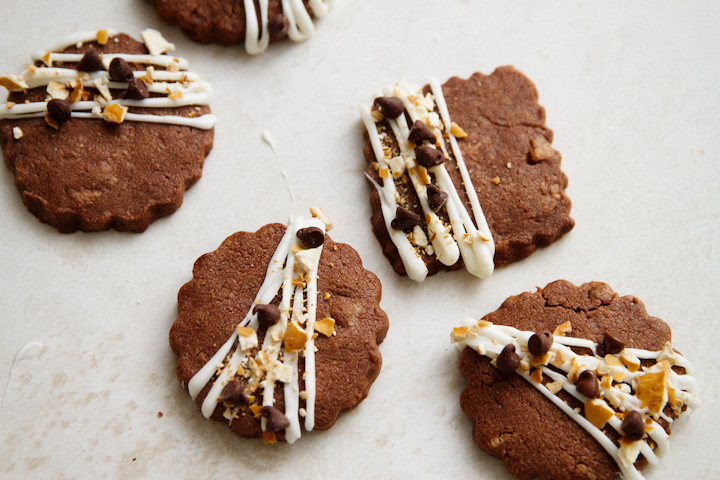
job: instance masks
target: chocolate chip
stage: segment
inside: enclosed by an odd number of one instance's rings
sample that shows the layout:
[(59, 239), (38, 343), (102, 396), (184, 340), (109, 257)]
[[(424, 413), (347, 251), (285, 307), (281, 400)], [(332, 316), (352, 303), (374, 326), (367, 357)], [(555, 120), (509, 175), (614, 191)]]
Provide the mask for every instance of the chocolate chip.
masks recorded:
[(319, 228), (315, 227), (306, 227), (298, 230), (296, 235), (300, 240), (306, 248), (315, 248), (323, 245), (324, 241), (324, 235), (323, 231)]
[(435, 136), (421, 120), (416, 120), (409, 134), (409, 141), (413, 142), (414, 144), (419, 146), (422, 145), (423, 141), (430, 141), (433, 145), (437, 140)]
[(290, 22), (286, 16), (281, 13), (277, 12), (271, 16), (268, 20), (268, 31), (271, 37), (282, 37), (286, 36), (289, 29)]
[(447, 193), (441, 191), (437, 186), (433, 184), (429, 184), (426, 188), (428, 199), (428, 203), (431, 209), (435, 212), (439, 210), (446, 201), (448, 197)]
[(103, 70), (102, 62), (97, 51), (91, 48), (92, 49), (87, 50), (78, 63), (76, 67), (78, 71), (89, 72), (93, 72)]
[(626, 415), (621, 424), (621, 429), (628, 438), (634, 441), (641, 440), (643, 437), (645, 432), (644, 427), (644, 423), (642, 415), (637, 411), (632, 411)]
[(288, 427), (290, 423), (286, 416), (281, 413), (278, 409), (272, 406), (263, 406), (261, 410), (261, 414), (267, 419), (266, 424), (266, 431), (274, 433), (284, 429)]
[(625, 347), (624, 343), (619, 340), (610, 334), (606, 332), (604, 335), (602, 342), (598, 344), (597, 348), (597, 352), (599, 356), (603, 357), (608, 354), (617, 354), (621, 352)]
[(550, 349), (553, 343), (553, 336), (551, 332), (547, 331), (544, 331), (539, 334), (533, 334), (530, 338), (528, 342), (528, 348), (531, 354), (536, 357), (541, 357), (547, 353)]
[(278, 323), (280, 319), (281, 313), (278, 307), (273, 305), (258, 304), (253, 309), (253, 313), (256, 313), (259, 325), (265, 328), (268, 328)]
[(442, 164), (445, 160), (444, 155), (442, 151), (428, 145), (424, 145), (415, 149), (417, 163), (428, 169), (435, 166)]
[(404, 111), (404, 105), (401, 99), (397, 97), (377, 97), (372, 104), (386, 117), (392, 119), (398, 118)]
[(417, 214), (403, 207), (398, 207), (396, 211), (396, 217), (391, 222), (391, 227), (396, 230), (406, 230), (411, 229), (415, 226), (421, 225), (422, 221), (421, 217)]
[(128, 86), (123, 95), (123, 98), (129, 99), (140, 100), (145, 99), (149, 97), (149, 93), (146, 85), (143, 80), (138, 78), (130, 79)]
[(508, 374), (512, 373), (516, 371), (520, 364), (520, 360), (519, 356), (516, 352), (515, 346), (513, 344), (505, 346), (497, 358), (496, 361), (497, 368), (503, 372)]
[(219, 396), (219, 400), (222, 402), (239, 406), (245, 406), (249, 405), (249, 399), (244, 393), (243, 381), (237, 380), (232, 380), (225, 385)]
[(585, 370), (579, 375), (576, 386), (578, 392), (586, 396), (591, 398), (595, 398), (599, 396), (599, 383), (596, 376), (594, 372), (587, 370)]
[(47, 110), (50, 116), (60, 125), (70, 120), (71, 116), (71, 106), (69, 102), (65, 100), (59, 99), (51, 99), (47, 104)]
[(111, 62), (108, 69), (110, 79), (116, 81), (124, 82), (129, 81), (133, 79), (133, 72), (128, 63), (123, 59), (119, 57), (115, 57)]

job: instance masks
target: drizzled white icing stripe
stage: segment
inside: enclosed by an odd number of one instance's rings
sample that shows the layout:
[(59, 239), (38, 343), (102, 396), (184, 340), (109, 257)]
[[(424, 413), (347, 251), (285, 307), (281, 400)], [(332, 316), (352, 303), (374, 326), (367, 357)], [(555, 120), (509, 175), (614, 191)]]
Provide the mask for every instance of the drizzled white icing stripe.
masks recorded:
[[(244, 0), (246, 23), (245, 47), (247, 52), (253, 55), (259, 54), (265, 51), (269, 43), (268, 20), (268, 0), (259, 0), (258, 4), (260, 8), (260, 23), (258, 23), (258, 14), (253, 0)], [(306, 40), (314, 34), (314, 26), (312, 20), (305, 7), (302, 0), (281, 0), (283, 12), (289, 23), (288, 36), (292, 41), (298, 42)], [(309, 4), (313, 10), (314, 17), (321, 18), (325, 16), (334, 0), (310, 0)]]
[[(489, 358), (496, 359), (507, 345), (514, 345), (520, 360), (520, 367), (515, 371), (525, 379), (593, 436), (614, 459), (626, 480), (640, 480), (644, 478), (633, 464), (641, 453), (652, 466), (666, 453), (669, 446), (668, 434), (658, 422), (660, 417), (670, 423), (674, 420), (662, 412), (665, 405), (669, 405), (680, 415), (683, 405), (692, 410), (698, 409), (701, 401), (697, 398), (692, 366), (688, 360), (673, 351), (669, 343), (661, 351), (653, 352), (640, 349), (624, 349), (621, 355), (593, 356), (575, 354), (568, 346), (585, 347), (596, 353), (598, 345), (590, 340), (578, 338), (555, 336), (547, 357), (537, 358), (528, 352), (528, 341), (535, 332), (518, 330), (514, 328), (466, 318), (460, 327), (453, 330), (451, 340), (461, 350), (468, 347)], [(638, 411), (643, 417), (646, 435), (657, 445), (653, 448), (645, 439), (632, 441), (624, 437), (618, 446), (605, 435), (603, 431), (549, 390), (535, 375), (529, 372), (535, 368), (555, 382), (562, 382), (561, 388), (586, 405), (591, 399), (582, 394), (568, 377), (576, 377), (586, 369), (603, 378), (599, 388), (600, 408), (621, 412)], [(641, 398), (635, 393), (639, 379), (648, 374), (661, 374), (664, 389), (661, 403), (651, 408), (646, 397)], [(622, 435), (621, 419), (613, 413), (605, 423)], [(639, 359), (658, 361), (653, 367), (639, 367)], [(681, 375), (670, 369), (672, 365), (683, 367), (687, 373)], [(675, 399), (675, 404), (669, 404), (670, 391)], [(638, 369), (626, 366), (636, 360)], [(548, 364), (562, 371), (565, 375), (549, 368)]]
[[(427, 169), (435, 178), (436, 186), (448, 195), (446, 206), (451, 225), (446, 225), (429, 206), (426, 184), (428, 180), (423, 168), (417, 164), (414, 150), (409, 143), (410, 126), (403, 114), (396, 119), (386, 119), (399, 146), (403, 167), (416, 191), (421, 204), (432, 248), (425, 247), (425, 253), (434, 254), (439, 261), (448, 266), (456, 263), (462, 254), (464, 264), (469, 272), (481, 278), (486, 278), (493, 273), (494, 242), (455, 137), (451, 132), (451, 122), (440, 84), (435, 78), (430, 80), (432, 94), (423, 95), (421, 88), (404, 83), (386, 86), (377, 96), (396, 97), (401, 99), (412, 124), (418, 120), (422, 121), (436, 137), (447, 139), (457, 163), (470, 203), (475, 223), (463, 204), (444, 163)], [(396, 190), (393, 178), (389, 176), (383, 182), (382, 190), (377, 186), (387, 230), (401, 257), (409, 277), (418, 282), (424, 281), (428, 271), (418, 253), (412, 255), (409, 250), (414, 250), (413, 245), (403, 232), (394, 230), (390, 225), (397, 212)], [(379, 170), (393, 170), (388, 163), (392, 156), (384, 151), (383, 138), (388, 134), (380, 130), (379, 121), (373, 114), (370, 105), (360, 105), (360, 114), (366, 128)], [(439, 149), (447, 159), (449, 155), (445, 142), (441, 140)], [(436, 104), (439, 114), (434, 111)]]
[[(100, 56), (106, 70), (113, 58), (123, 58), (129, 63), (146, 64), (153, 66), (167, 67), (174, 64), (178, 71), (160, 70), (151, 72), (152, 81), (146, 81), (148, 92), (168, 96), (164, 97), (152, 97), (141, 100), (116, 99), (108, 101), (78, 101), (71, 104), (72, 118), (97, 119), (105, 118), (97, 110), (113, 104), (117, 104), (128, 107), (171, 108), (192, 105), (208, 105), (213, 93), (211, 86), (206, 81), (201, 81), (196, 73), (185, 71), (189, 63), (184, 59), (169, 55), (144, 55), (111, 53)], [(30, 89), (48, 85), (52, 82), (56, 82), (71, 90), (71, 86), (81, 83), (84, 87), (95, 88), (106, 87), (112, 90), (125, 90), (128, 86), (127, 82), (110, 81), (108, 71), (86, 72), (79, 72), (73, 69), (52, 67), (53, 62), (79, 62), (83, 55), (79, 54), (51, 53), (55, 50), (61, 50), (70, 46), (97, 40), (99, 32), (80, 32), (63, 38), (46, 51), (33, 54), (33, 60), (42, 60), (48, 67), (27, 68), (18, 78)], [(212, 129), (217, 120), (216, 116), (208, 114), (191, 117), (126, 113), (123, 121), (132, 121), (180, 125), (203, 129)], [(0, 118), (18, 119), (44, 116), (47, 109), (47, 101), (0, 106)], [(149, 75), (148, 71), (133, 71), (134, 78), (144, 78)], [(164, 41), (158, 32), (147, 30), (155, 40)], [(115, 30), (107, 30), (108, 36), (117, 35)]]
[[(279, 323), (267, 329), (261, 348), (254, 357), (248, 357), (249, 352), (257, 345), (257, 337), (244, 345), (236, 329), (230, 337), (213, 356), (193, 377), (188, 384), (189, 393), (194, 400), (216, 373), (218, 374), (200, 409), (206, 418), (210, 417), (219, 403), (219, 396), (225, 386), (238, 372), (239, 367), (252, 371), (252, 380), (263, 390), (262, 406), (273, 406), (275, 385), (277, 381), (284, 383), (284, 394), (285, 414), (291, 425), (284, 430), (287, 443), (293, 443), (301, 436), (300, 423), (298, 358), (301, 350), (287, 352), (282, 344), (290, 322), (296, 327), (301, 325), (308, 338), (302, 350), (305, 363), (305, 375), (304, 379), (306, 396), (305, 429), (312, 432), (314, 425), (314, 407), (316, 388), (314, 357), (315, 350), (313, 337), (317, 298), (317, 271), (322, 250), (322, 246), (304, 250), (296, 236), (299, 229), (315, 226), (325, 232), (325, 224), (317, 218), (305, 219), (298, 217), (287, 228), (269, 263), (264, 280), (249, 310), (237, 327), (248, 327), (256, 331), (258, 327), (257, 314), (253, 313), (253, 308), (260, 304), (269, 304), (280, 290), (281, 294)], [(230, 421), (240, 412), (238, 408), (225, 413)], [(264, 365), (265, 371), (258, 375), (253, 370), (256, 365)], [(304, 287), (296, 278), (299, 272), (307, 281)], [(302, 262), (297, 261), (295, 251), (303, 252), (304, 257)], [(236, 343), (236, 347), (227, 363), (223, 363)], [(260, 423), (264, 432), (266, 426), (266, 420), (263, 416)]]

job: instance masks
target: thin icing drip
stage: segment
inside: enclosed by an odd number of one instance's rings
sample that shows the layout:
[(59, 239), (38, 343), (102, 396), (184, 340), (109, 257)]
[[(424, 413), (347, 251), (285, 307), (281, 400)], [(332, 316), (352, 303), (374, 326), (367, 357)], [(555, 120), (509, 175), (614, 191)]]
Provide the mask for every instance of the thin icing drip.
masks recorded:
[[(633, 464), (641, 453), (652, 466), (666, 453), (669, 443), (668, 434), (658, 422), (660, 417), (672, 424), (672, 419), (663, 413), (664, 406), (670, 406), (679, 416), (684, 406), (694, 411), (700, 404), (696, 391), (692, 365), (685, 358), (673, 351), (669, 341), (661, 351), (653, 352), (640, 349), (626, 348), (619, 354), (602, 357), (576, 354), (569, 347), (585, 347), (596, 353), (598, 344), (586, 339), (553, 335), (553, 342), (548, 353), (543, 357), (534, 357), (528, 350), (528, 341), (535, 332), (518, 330), (514, 328), (466, 318), (460, 327), (454, 329), (450, 339), (460, 350), (469, 347), (494, 361), (507, 345), (514, 345), (521, 360), (516, 372), (525, 379), (593, 436), (614, 459), (626, 480), (640, 480), (644, 478)], [(631, 411), (638, 411), (642, 416), (647, 438), (634, 441), (622, 436), (619, 447), (600, 430), (607, 425), (623, 436), (621, 416)], [(605, 411), (608, 418), (599, 428), (578, 411), (572, 408), (548, 388), (550, 383), (570, 394), (585, 405), (583, 411), (587, 411), (590, 401), (594, 402), (591, 408)], [(575, 384), (580, 374), (587, 369), (600, 377), (599, 399), (592, 399), (579, 392)], [(654, 380), (658, 376), (662, 392), (658, 398), (635, 394), (644, 375), (652, 375), (644, 378)], [(641, 367), (639, 362), (644, 359), (658, 362), (650, 367)], [(686, 373), (681, 375), (670, 369), (673, 365), (684, 368)], [(547, 386), (542, 384), (542, 375), (552, 380)], [(565, 373), (548, 368), (548, 364)], [(654, 447), (648, 443), (648, 438), (654, 442)]]
[[(187, 60), (171, 55), (143, 55), (114, 53), (100, 56), (106, 70), (113, 58), (124, 58), (128, 63), (148, 64), (148, 71), (133, 71), (134, 77), (143, 79), (147, 86), (148, 92), (167, 96), (161, 97), (152, 97), (140, 100), (115, 99), (109, 100), (101, 94), (95, 96), (95, 100), (80, 100), (71, 104), (72, 118), (103, 119), (102, 112), (97, 111), (115, 103), (125, 107), (170, 108), (192, 105), (208, 105), (213, 93), (211, 86), (194, 73), (186, 71), (188, 64)], [(82, 58), (81, 54), (52, 53), (53, 50), (61, 50), (69, 46), (97, 40), (97, 32), (81, 32), (62, 39), (46, 51), (33, 54), (33, 60), (42, 60), (46, 66), (27, 68), (18, 78), (25, 83), (23, 90), (58, 84), (70, 93), (77, 84), (87, 87), (97, 89), (106, 87), (110, 90), (125, 90), (128, 86), (127, 82), (110, 81), (108, 71), (80, 72), (74, 69), (53, 67), (53, 62), (76, 63)], [(170, 115), (164, 116), (158, 115), (126, 113), (123, 121), (132, 121), (180, 125), (203, 129), (212, 129), (217, 119), (215, 115), (207, 114), (187, 117)], [(40, 117), (44, 116), (47, 109), (47, 101), (11, 105), (7, 104), (0, 106), (0, 118), (17, 119)], [(177, 71), (163, 70), (154, 71), (154, 66), (167, 67), (173, 65), (177, 67)], [(116, 31), (108, 30), (108, 35), (117, 35)]]
[(287, 184), (288, 191), (290, 195), (292, 202), (295, 202), (294, 194), (290, 186), (289, 178), (283, 167), (279, 156), (273, 140), (269, 131), (264, 129), (261, 134), (261, 137), (265, 143), (267, 143), (271, 148), (280, 168), (281, 173)]
[[(298, 358), (302, 349), (305, 363), (305, 430), (313, 431), (316, 384), (314, 357), (315, 349), (313, 337), (317, 297), (317, 271), (323, 245), (310, 249), (305, 249), (297, 238), (298, 229), (316, 227), (325, 232), (325, 224), (317, 218), (304, 219), (298, 216), (288, 227), (269, 263), (264, 280), (248, 312), (230, 337), (213, 356), (193, 377), (188, 384), (188, 392), (194, 400), (208, 382), (217, 375), (200, 409), (206, 418), (210, 417), (219, 403), (219, 396), (225, 385), (237, 375), (245, 379), (247, 393), (254, 394), (257, 389), (262, 389), (262, 406), (273, 406), (275, 385), (278, 381), (284, 383), (284, 394), (285, 414), (291, 425), (284, 430), (287, 443), (293, 443), (301, 436), (300, 423)], [(253, 357), (250, 353), (257, 345), (256, 332), (259, 326), (254, 307), (260, 304), (269, 304), (277, 294), (281, 290), (280, 321), (267, 329), (262, 346)], [(305, 331), (307, 340), (301, 350), (286, 351), (283, 342), (289, 327)], [(239, 333), (245, 327), (252, 329), (255, 343), (240, 338)], [(240, 407), (227, 407), (225, 415), (230, 421), (238, 415)], [(265, 432), (267, 419), (261, 418), (261, 427)], [(304, 252), (302, 261), (298, 260), (295, 252)], [(234, 345), (235, 349), (228, 359), (228, 355)]]
[[(464, 264), (470, 273), (481, 278), (486, 278), (493, 273), (494, 242), (455, 137), (451, 131), (451, 122), (440, 84), (436, 79), (430, 79), (432, 94), (424, 95), (418, 86), (406, 84), (396, 84), (385, 87), (377, 96), (396, 97), (401, 99), (411, 123), (421, 120), (437, 138), (443, 138), (450, 143), (451, 151), (457, 162), (474, 215), (475, 223), (465, 208), (446, 168), (444, 163), (427, 169), (417, 164), (414, 150), (409, 138), (411, 128), (403, 114), (396, 119), (385, 118), (400, 148), (400, 156), (394, 158), (384, 143), (388, 133), (383, 130), (369, 105), (361, 105), (360, 113), (369, 136), (379, 171), (389, 172), (381, 188), (375, 184), (380, 194), (381, 207), (389, 235), (399, 252), (409, 276), (415, 281), (422, 282), (427, 274), (427, 269), (417, 251), (412, 254), (408, 251), (423, 248), (426, 254), (433, 255), (445, 265), (454, 265), (462, 254)], [(421, 204), (431, 244), (426, 246), (413, 238), (413, 242), (401, 231), (391, 228), (391, 222), (396, 216), (397, 207), (395, 181), (406, 173), (413, 185)], [(445, 205), (450, 222), (447, 226), (429, 206), (427, 185), (433, 181), (426, 172), (432, 173), (437, 187), (448, 195)], [(446, 158), (450, 157), (445, 141), (439, 141), (439, 149)], [(394, 167), (388, 162), (397, 162), (399, 157), (400, 167)]]
[(43, 346), (42, 343), (35, 341), (30, 341), (21, 348), (16, 354), (13, 361), (10, 371), (8, 375), (8, 382), (6, 385), (2, 401), (0, 404), (2, 407), (7, 396), (7, 392), (11, 381), (14, 370), (18, 362), (26, 358), (29, 358), (40, 352)]
[[(268, 18), (268, 0), (259, 0), (258, 4), (260, 8), (260, 23), (258, 23), (258, 14), (254, 0), (243, 0), (246, 14), (246, 27), (245, 48), (248, 53), (254, 55), (259, 54), (265, 51), (269, 43)], [(282, 10), (289, 23), (287, 35), (293, 41), (298, 42), (306, 40), (314, 34), (314, 26), (312, 20), (305, 7), (302, 0), (282, 0)], [(310, 0), (309, 4), (313, 10), (313, 14), (318, 18), (324, 17), (334, 0)]]

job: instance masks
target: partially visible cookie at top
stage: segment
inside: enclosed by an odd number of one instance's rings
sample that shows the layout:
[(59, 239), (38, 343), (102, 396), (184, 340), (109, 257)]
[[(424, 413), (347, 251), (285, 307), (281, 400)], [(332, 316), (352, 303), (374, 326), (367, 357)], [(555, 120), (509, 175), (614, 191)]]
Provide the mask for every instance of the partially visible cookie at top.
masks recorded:
[(551, 283), (541, 290), (508, 298), (499, 309), (478, 320), (467, 318), (451, 333), (451, 340), (461, 349), (460, 370), (468, 383), (460, 398), (461, 409), (473, 422), (473, 439), (482, 450), (502, 460), (510, 473), (519, 479), (539, 479), (612, 480), (618, 472), (627, 480), (643, 479), (641, 471), (648, 463), (654, 466), (669, 447), (670, 427), (677, 418), (699, 407), (692, 364), (671, 346), (671, 329), (662, 320), (648, 315), (642, 302), (633, 296), (619, 297), (607, 284), (596, 282), (575, 286), (563, 280)]
[(295, 218), (288, 225), (270, 224), (255, 232), (239, 232), (227, 238), (217, 250), (198, 258), (193, 269), (193, 279), (182, 287), (178, 295), (179, 315), (170, 332), (170, 346), (177, 355), (177, 376), (206, 417), (226, 423), (232, 431), (245, 438), (263, 438), (267, 444), (282, 440), (293, 444), (306, 431), (331, 428), (340, 413), (355, 408), (367, 395), (381, 368), (382, 359), (378, 347), (388, 331), (388, 318), (380, 307), (381, 284), (374, 274), (364, 269), (358, 254), (348, 245), (334, 242), (326, 232), (333, 225), (321, 209), (312, 208), (313, 218)]
[(372, 103), (360, 106), (367, 144), (363, 153), (369, 165), (365, 174), (374, 188), (371, 193), (372, 226), (385, 254), (397, 272), (419, 281), (440, 271), (456, 270), (464, 265), (474, 275), (485, 279), (495, 268), (524, 259), (540, 247), (549, 245), (573, 228), (574, 222), (569, 215), (571, 203), (565, 191), (569, 180), (560, 168), (561, 156), (552, 146), (553, 133), (545, 124), (545, 109), (538, 104), (537, 90), (530, 80), (512, 67), (499, 67), (490, 76), (476, 73), (465, 80), (454, 77), (442, 85), (435, 78), (423, 88), (406, 83), (388, 85), (376, 94)]
[(179, 25), (185, 35), (194, 41), (202, 43), (215, 43), (223, 45), (232, 45), (244, 43), (247, 52), (254, 55), (264, 52), (269, 44), (289, 39), (295, 42), (305, 41), (314, 34), (313, 18), (321, 18), (326, 15), (334, 0), (265, 0), (265, 2), (233, 0), (149, 0), (154, 6), (159, 17), (166, 22)]
[(0, 140), (6, 165), (15, 175), (15, 184), (27, 208), (42, 221), (55, 227), (61, 232), (115, 230), (142, 232), (156, 219), (171, 214), (181, 205), (184, 192), (200, 178), (205, 158), (212, 149), (215, 118), (207, 107), (213, 93), (210, 85), (188, 69), (188, 61), (170, 53), (174, 48), (158, 31), (148, 29), (142, 32), (143, 42), (111, 30), (77, 33), (58, 40), (54, 45), (33, 55), (33, 63), (20, 75), (11, 74), (0, 78), (0, 84), (9, 91), (7, 102), (0, 106)]

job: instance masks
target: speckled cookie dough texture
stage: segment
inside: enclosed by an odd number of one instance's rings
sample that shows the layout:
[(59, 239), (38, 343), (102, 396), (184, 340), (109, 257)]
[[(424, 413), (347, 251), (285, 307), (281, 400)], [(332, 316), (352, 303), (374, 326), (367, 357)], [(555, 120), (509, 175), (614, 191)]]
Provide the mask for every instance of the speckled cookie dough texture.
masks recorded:
[[(488, 277), (493, 266), (503, 266), (526, 258), (538, 248), (549, 245), (573, 228), (574, 222), (569, 215), (571, 203), (565, 191), (569, 181), (560, 168), (561, 156), (552, 146), (553, 133), (545, 124), (545, 109), (538, 104), (538, 93), (532, 82), (513, 67), (500, 67), (490, 75), (476, 73), (465, 79), (454, 77), (443, 84), (434, 79), (423, 88), (401, 83), (390, 85), (377, 92), (371, 105), (361, 106), (367, 144), (364, 155), (369, 165), (365, 173), (371, 184), (372, 228), (385, 254), (397, 272), (419, 281), (440, 271), (456, 270), (463, 266), (480, 278)], [(490, 267), (476, 268), (471, 264), (483, 261), (484, 254), (466, 255), (463, 250), (477, 249), (482, 243), (490, 253)], [(400, 102), (397, 109), (392, 108), (392, 102)]]
[(215, 119), (208, 106), (213, 93), (210, 85), (188, 69), (188, 61), (172, 53), (175, 47), (154, 30), (142, 31), (143, 43), (111, 29), (94, 32), (80, 32), (59, 40), (52, 46), (33, 55), (33, 63), (20, 75), (11, 74), (0, 78), (0, 84), (9, 91), (7, 101), (0, 106), (0, 140), (6, 166), (15, 174), (15, 184), (28, 210), (42, 221), (55, 227), (61, 232), (115, 230), (142, 233), (155, 219), (172, 214), (182, 204), (184, 191), (200, 179), (205, 158), (212, 149)]
[(671, 346), (671, 329), (660, 319), (648, 315), (642, 302), (633, 296), (619, 297), (607, 284), (596, 282), (575, 286), (561, 279), (533, 293), (525, 293), (508, 298), (499, 309), (478, 320), (468, 318), (452, 331), (451, 339), (461, 350), (460, 369), (468, 384), (460, 396), (461, 409), (472, 420), (474, 441), (484, 451), (502, 460), (510, 473), (519, 479), (613, 480), (618, 472), (626, 480), (641, 480), (643, 467), (651, 463), (657, 473), (659, 460), (669, 448), (670, 429), (675, 419), (700, 407), (692, 364)]
[(166, 22), (179, 25), (185, 35), (196, 42), (226, 45), (244, 44), (246, 51), (254, 55), (264, 52), (269, 44), (289, 39), (295, 42), (305, 41), (313, 35), (315, 27), (312, 19), (325, 17), (334, 0), (149, 0), (154, 6), (159, 17)]
[(253, 233), (239, 232), (227, 238), (217, 250), (202, 256), (195, 263), (192, 280), (181, 288), (178, 297), (179, 315), (170, 332), (170, 344), (177, 357), (177, 376), (206, 417), (226, 423), (232, 431), (245, 438), (264, 438), (265, 442), (285, 441), (292, 443), (299, 439), (302, 431), (331, 428), (341, 412), (355, 408), (366, 396), (381, 367), (381, 357), (378, 347), (387, 334), (388, 318), (380, 308), (381, 286), (376, 276), (363, 268), (357, 253), (347, 245), (335, 242), (325, 233), (326, 225), (317, 218), (305, 219), (297, 218), (288, 225), (270, 224)]

